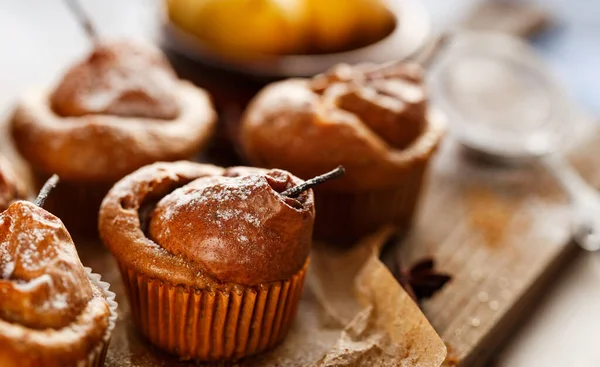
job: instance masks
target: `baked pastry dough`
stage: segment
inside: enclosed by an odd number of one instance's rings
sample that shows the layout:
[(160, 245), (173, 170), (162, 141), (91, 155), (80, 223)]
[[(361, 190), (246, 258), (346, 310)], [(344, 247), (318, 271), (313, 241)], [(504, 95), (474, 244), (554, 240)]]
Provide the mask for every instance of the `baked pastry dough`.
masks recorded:
[(56, 200), (47, 202), (48, 209), (61, 217), (70, 228), (78, 229), (82, 223), (77, 219), (87, 219), (87, 227), (95, 229), (98, 208), (101, 200), (112, 184), (125, 175), (144, 165), (158, 161), (171, 161), (189, 158), (205, 146), (215, 127), (216, 115), (207, 93), (188, 82), (179, 80), (163, 55), (156, 49), (136, 43), (121, 41), (100, 43), (87, 58), (72, 67), (54, 90), (43, 90), (32, 91), (24, 96), (17, 107), (12, 119), (12, 133), (19, 151), (33, 167), (41, 184), (52, 173), (58, 174), (63, 182), (52, 195)]
[(231, 360), (254, 354), (272, 347), (283, 340), (293, 320), (302, 289), (311, 242), (314, 214), (312, 190), (304, 192), (294, 199), (279, 194), (302, 181), (284, 171), (240, 167), (225, 169), (215, 166), (186, 162), (158, 163), (142, 168), (127, 176), (114, 186), (103, 202), (100, 214), (100, 234), (103, 241), (118, 261), (136, 322), (146, 337), (157, 346), (184, 359), (209, 360)]
[(59, 219), (53, 215), (29, 202), (17, 201), (0, 214), (0, 365), (4, 367), (53, 366), (101, 366), (116, 318), (114, 295), (108, 291), (107, 284), (99, 282), (81, 264), (71, 237)]
[(427, 96), (423, 83), (422, 71), (418, 65), (402, 64), (385, 67), (374, 65), (340, 65), (328, 72), (310, 79), (291, 79), (271, 84), (259, 93), (249, 105), (242, 121), (240, 139), (242, 149), (249, 162), (260, 167), (276, 167), (285, 169), (305, 179), (340, 165), (345, 166), (346, 174), (341, 179), (329, 182), (314, 190), (319, 214), (316, 224), (316, 234), (325, 239), (352, 241), (388, 223), (406, 229), (410, 223), (426, 168), (443, 135), (443, 123), (432, 115), (427, 106)]

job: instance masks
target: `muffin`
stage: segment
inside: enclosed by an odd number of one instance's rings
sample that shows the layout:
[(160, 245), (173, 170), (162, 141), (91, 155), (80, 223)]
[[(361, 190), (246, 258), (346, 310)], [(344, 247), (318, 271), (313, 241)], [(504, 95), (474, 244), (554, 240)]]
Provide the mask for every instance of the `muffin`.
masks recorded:
[(107, 283), (100, 282), (100, 277), (82, 266), (69, 233), (57, 217), (29, 202), (17, 201), (0, 214), (0, 366), (7, 367), (43, 366), (47, 367), (88, 366), (102, 366), (116, 318), (116, 304)]
[(429, 111), (421, 67), (414, 64), (399, 64), (380, 66), (370, 64), (357, 66), (339, 65), (328, 72), (310, 79), (291, 79), (267, 85), (250, 103), (242, 119), (239, 136), (240, 149), (252, 165), (269, 168), (276, 167), (287, 170), (304, 179), (339, 165), (346, 167), (346, 175), (341, 179), (327, 183), (315, 189), (315, 199), (319, 214), (315, 226), (315, 236), (320, 239), (342, 243), (349, 243), (386, 225), (393, 225), (403, 232), (410, 227), (428, 165), (443, 136), (444, 128), (440, 117)]
[(47, 209), (61, 218), (70, 230), (83, 234), (96, 234), (97, 214), (102, 199), (113, 184), (127, 174), (142, 166), (158, 161), (172, 161), (190, 158), (205, 146), (215, 127), (216, 116), (207, 93), (185, 81), (179, 80), (163, 54), (159, 50), (143, 44), (124, 41), (99, 42), (89, 56), (69, 69), (54, 89), (32, 91), (24, 96), (18, 104), (11, 121), (12, 135), (19, 151), (33, 168), (40, 185), (53, 173), (57, 173), (63, 181), (47, 203)]
[(144, 167), (125, 177), (112, 188), (102, 203), (99, 220), (100, 237), (117, 260), (127, 292), (134, 320), (144, 336), (157, 347), (180, 358), (202, 361), (234, 360), (269, 349), (283, 340), (293, 321), (301, 294), (308, 262), (315, 213), (312, 190), (304, 191), (293, 199), (280, 193), (303, 182), (285, 171), (238, 167), (226, 169), (214, 166), (189, 162), (170, 163), (158, 163)]
[(12, 165), (7, 159), (0, 155), (0, 212), (5, 211), (14, 200), (23, 199), (27, 196), (27, 188), (23, 181), (18, 176)]

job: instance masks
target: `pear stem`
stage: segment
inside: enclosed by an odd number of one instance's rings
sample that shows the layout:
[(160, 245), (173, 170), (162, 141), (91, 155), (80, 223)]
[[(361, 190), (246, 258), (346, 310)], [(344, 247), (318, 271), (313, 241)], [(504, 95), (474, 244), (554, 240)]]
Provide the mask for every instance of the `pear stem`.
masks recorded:
[(287, 196), (292, 198), (297, 196), (303, 192), (329, 180), (338, 178), (342, 176), (345, 172), (344, 167), (340, 165), (335, 169), (322, 175), (315, 177), (304, 182), (298, 185), (288, 189), (281, 193), (282, 195)]
[(96, 44), (99, 38), (98, 33), (95, 28), (88, 15), (84, 10), (78, 0), (65, 0), (66, 5), (70, 10), (84, 31), (85, 31), (86, 35), (92, 44)]
[(44, 204), (51, 191), (56, 187), (59, 181), (60, 180), (58, 175), (54, 174), (47, 180), (43, 186), (34, 202), (35, 205), (39, 207), (43, 207)]

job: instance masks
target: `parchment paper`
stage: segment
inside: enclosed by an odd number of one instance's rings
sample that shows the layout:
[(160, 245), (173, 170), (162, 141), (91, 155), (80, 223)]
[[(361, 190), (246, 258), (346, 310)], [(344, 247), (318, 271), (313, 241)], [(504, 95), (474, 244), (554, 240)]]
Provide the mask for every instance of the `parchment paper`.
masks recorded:
[[(417, 306), (378, 258), (380, 247), (391, 234), (391, 230), (385, 229), (365, 240), (349, 251), (335, 250), (317, 243), (311, 254), (311, 265), (296, 320), (284, 343), (273, 350), (234, 365), (240, 366), (318, 367), (391, 366), (439, 366), (445, 358), (446, 348)], [(107, 357), (107, 367), (136, 366), (190, 366), (150, 347), (136, 330), (131, 317), (120, 276), (111, 255), (99, 244), (86, 244), (79, 249), (83, 262), (103, 274), (117, 294), (119, 303), (119, 319)]]

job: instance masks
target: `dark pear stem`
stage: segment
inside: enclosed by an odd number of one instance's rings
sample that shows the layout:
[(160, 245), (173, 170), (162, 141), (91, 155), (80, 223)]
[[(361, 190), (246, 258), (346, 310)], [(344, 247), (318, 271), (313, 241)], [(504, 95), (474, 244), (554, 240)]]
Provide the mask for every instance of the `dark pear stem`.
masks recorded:
[(43, 207), (44, 204), (52, 189), (54, 189), (57, 185), (59, 181), (60, 180), (58, 175), (54, 174), (47, 180), (40, 191), (40, 192), (36, 199), (35, 198), (34, 204), (39, 207)]
[(288, 189), (281, 193), (281, 195), (287, 196), (292, 198), (297, 196), (303, 192), (329, 180), (338, 178), (342, 176), (345, 172), (344, 166), (338, 166), (337, 168), (329, 172), (319, 176), (315, 177), (304, 182), (294, 187)]
[(77, 21), (83, 29), (88, 37), (92, 44), (98, 43), (99, 36), (96, 30), (89, 17), (82, 7), (78, 0), (64, 0), (67, 6), (75, 17)]

